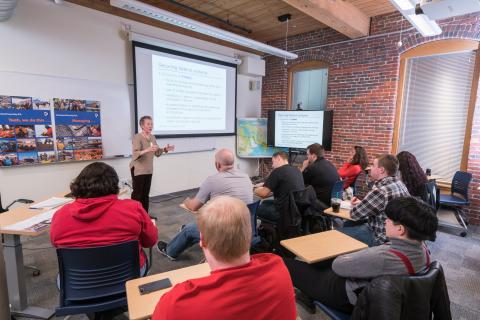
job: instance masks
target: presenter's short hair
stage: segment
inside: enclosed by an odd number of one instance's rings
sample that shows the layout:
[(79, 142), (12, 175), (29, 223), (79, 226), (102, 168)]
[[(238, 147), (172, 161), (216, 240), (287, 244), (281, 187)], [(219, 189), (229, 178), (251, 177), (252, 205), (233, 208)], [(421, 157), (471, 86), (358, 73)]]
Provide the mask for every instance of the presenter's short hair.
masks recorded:
[(396, 176), (399, 167), (399, 163), (397, 157), (391, 154), (383, 154), (377, 157), (378, 164), (378, 167), (383, 167), (388, 175), (391, 176)]
[(276, 158), (279, 157), (283, 159), (284, 160), (288, 161), (288, 155), (287, 153), (283, 151), (281, 151), (274, 153), (272, 156), (272, 158)]
[(110, 166), (102, 162), (94, 162), (85, 167), (69, 186), (73, 197), (78, 198), (93, 198), (105, 196), (107, 195), (118, 194), (119, 190), (119, 179), (115, 170)]
[(317, 158), (325, 157), (324, 156), (324, 149), (322, 145), (318, 143), (315, 143), (308, 146), (307, 147), (308, 152), (317, 156)]
[(228, 263), (240, 257), (249, 251), (251, 243), (252, 233), (251, 220), (249, 210), (245, 203), (239, 199), (228, 196), (219, 196), (211, 200), (201, 207), (197, 219), (199, 230), (202, 236), (202, 243), (212, 254), (217, 260)]
[(139, 125), (142, 126), (146, 120), (152, 120), (151, 116), (142, 116), (139, 121)]

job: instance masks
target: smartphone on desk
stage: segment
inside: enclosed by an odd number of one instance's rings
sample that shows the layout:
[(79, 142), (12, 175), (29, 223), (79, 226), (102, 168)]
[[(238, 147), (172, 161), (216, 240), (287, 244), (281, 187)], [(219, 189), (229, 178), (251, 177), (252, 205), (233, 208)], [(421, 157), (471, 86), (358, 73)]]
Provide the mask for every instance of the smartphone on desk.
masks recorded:
[(161, 290), (172, 287), (172, 286), (171, 282), (169, 278), (164, 278), (166, 279), (163, 279), (144, 284), (143, 284), (139, 286), (139, 290), (141, 295), (147, 294), (156, 291)]

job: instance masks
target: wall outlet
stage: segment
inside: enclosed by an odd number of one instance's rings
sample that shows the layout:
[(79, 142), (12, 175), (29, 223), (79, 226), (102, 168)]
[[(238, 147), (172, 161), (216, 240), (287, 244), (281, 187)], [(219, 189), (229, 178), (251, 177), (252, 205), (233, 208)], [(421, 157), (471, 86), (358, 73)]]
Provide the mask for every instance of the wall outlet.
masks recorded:
[(124, 179), (121, 179), (120, 182), (120, 187), (126, 187), (124, 186), (132, 188), (132, 180), (128, 178)]

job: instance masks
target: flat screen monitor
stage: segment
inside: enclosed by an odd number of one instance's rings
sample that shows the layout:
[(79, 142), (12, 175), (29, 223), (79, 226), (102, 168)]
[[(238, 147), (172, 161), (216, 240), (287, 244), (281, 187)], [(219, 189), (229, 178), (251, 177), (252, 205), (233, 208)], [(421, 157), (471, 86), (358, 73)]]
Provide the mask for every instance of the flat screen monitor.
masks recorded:
[(298, 149), (305, 149), (309, 144), (318, 143), (322, 144), (325, 150), (331, 150), (332, 138), (333, 116), (333, 111), (269, 111), (268, 116), (267, 145), (271, 146)]

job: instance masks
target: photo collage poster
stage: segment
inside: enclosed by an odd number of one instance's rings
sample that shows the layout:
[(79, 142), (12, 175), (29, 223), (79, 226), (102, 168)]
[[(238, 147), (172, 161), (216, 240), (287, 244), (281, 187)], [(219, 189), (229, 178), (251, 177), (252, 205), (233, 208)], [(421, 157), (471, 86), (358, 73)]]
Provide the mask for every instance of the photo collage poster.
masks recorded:
[[(101, 159), (103, 154), (100, 124), (100, 102), (96, 101), (65, 99), (54, 99), (58, 104), (59, 108), (52, 109), (52, 100), (32, 97), (0, 95), (0, 167), (49, 163), (60, 161)], [(52, 112), (55, 112), (53, 118), (57, 121), (55, 126), (52, 122)], [(61, 130), (55, 130), (57, 123), (61, 126)]]

